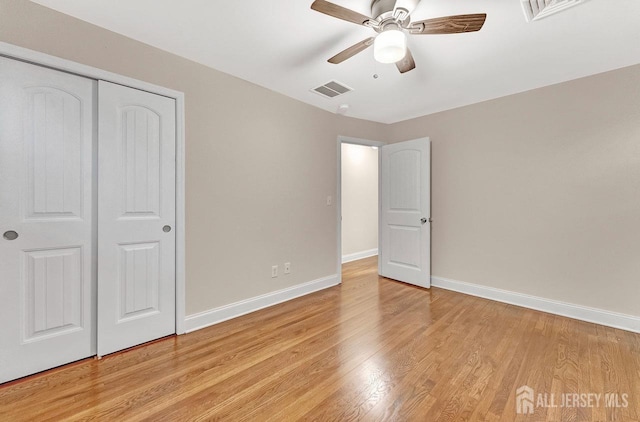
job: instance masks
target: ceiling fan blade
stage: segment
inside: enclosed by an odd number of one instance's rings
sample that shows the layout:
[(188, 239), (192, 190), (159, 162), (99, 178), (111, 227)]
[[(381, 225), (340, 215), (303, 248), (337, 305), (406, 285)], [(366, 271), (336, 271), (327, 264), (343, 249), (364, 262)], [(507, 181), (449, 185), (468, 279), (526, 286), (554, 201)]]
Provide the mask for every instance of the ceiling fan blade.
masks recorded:
[(415, 34), (451, 34), (477, 31), (481, 29), (486, 19), (486, 14), (470, 14), (466, 15), (457, 15), (424, 20), (411, 23), (410, 28), (411, 32)]
[(324, 0), (316, 0), (311, 4), (311, 9), (336, 18), (361, 25), (365, 22), (371, 20), (371, 18), (354, 11)]
[(373, 45), (374, 37), (370, 37), (348, 48), (337, 54), (328, 60), (329, 63), (336, 64), (340, 63), (363, 51), (372, 45)]
[(396, 65), (400, 73), (405, 73), (409, 71), (414, 69), (416, 67), (415, 62), (411, 53), (409, 49), (407, 48), (406, 54), (404, 58), (396, 63)]

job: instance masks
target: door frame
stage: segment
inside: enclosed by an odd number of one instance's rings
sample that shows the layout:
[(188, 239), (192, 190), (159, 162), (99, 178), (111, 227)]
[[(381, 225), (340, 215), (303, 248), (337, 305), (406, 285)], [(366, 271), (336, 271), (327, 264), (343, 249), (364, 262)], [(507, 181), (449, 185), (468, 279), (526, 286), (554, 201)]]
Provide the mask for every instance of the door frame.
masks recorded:
[[(336, 205), (337, 239), (337, 267), (338, 282), (342, 283), (342, 191), (341, 187), (342, 177), (342, 159), (341, 148), (343, 143), (374, 147), (379, 148), (387, 144), (383, 142), (339, 135), (337, 139), (337, 192), (335, 204)], [(378, 188), (380, 184), (380, 153), (378, 153)], [(380, 211), (380, 200), (378, 200), (378, 211)]]
[(3, 42), (0, 42), (0, 56), (34, 64), (96, 80), (103, 80), (174, 99), (176, 103), (176, 316), (176, 334), (185, 334), (185, 206), (185, 104), (184, 93), (100, 69)]

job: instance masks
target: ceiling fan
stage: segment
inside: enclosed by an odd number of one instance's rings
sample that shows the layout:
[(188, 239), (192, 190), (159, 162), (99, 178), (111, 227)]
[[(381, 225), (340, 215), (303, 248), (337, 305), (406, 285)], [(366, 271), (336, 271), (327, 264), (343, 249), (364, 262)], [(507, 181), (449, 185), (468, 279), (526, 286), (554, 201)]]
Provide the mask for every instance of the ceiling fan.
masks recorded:
[(397, 0), (373, 0), (371, 6), (371, 14), (376, 18), (371, 18), (354, 11), (324, 0), (314, 0), (311, 9), (336, 18), (368, 27), (377, 32), (377, 36), (368, 38), (342, 51), (329, 59), (329, 63), (338, 64), (374, 45), (374, 56), (377, 61), (384, 63), (394, 63), (402, 74), (415, 68), (415, 63), (412, 55), (407, 46), (407, 34), (451, 34), (477, 31), (481, 29), (486, 19), (486, 14), (478, 14), (456, 15), (411, 22), (410, 17), (411, 11), (403, 7), (396, 7)]

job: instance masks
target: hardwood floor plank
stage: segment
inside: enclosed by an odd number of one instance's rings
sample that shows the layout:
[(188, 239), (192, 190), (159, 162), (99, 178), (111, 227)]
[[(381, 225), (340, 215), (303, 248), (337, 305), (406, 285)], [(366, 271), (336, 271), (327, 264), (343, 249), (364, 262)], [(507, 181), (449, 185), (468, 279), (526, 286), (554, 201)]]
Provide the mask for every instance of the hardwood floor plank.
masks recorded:
[[(248, 368), (245, 375), (246, 381), (244, 385), (237, 388), (232, 385), (224, 386), (229, 388), (229, 399), (202, 408), (202, 417), (215, 413), (217, 417), (233, 416), (240, 419), (241, 414), (253, 412), (257, 407), (262, 407), (282, 396), (290, 396), (299, 383), (306, 389), (309, 377), (321, 371), (332, 371), (335, 365), (344, 365), (349, 362), (349, 358), (359, 359), (367, 350), (364, 346), (375, 331), (378, 318), (383, 318), (385, 314), (375, 316), (377, 309), (363, 308), (359, 313), (349, 317), (342, 316), (341, 330), (328, 332), (324, 339), (311, 338), (308, 345), (300, 344), (292, 349), (285, 350), (271, 359), (277, 362), (283, 356), (292, 356), (288, 364), (282, 365), (268, 361), (261, 365)], [(202, 396), (212, 395), (209, 390), (218, 390), (220, 387), (213, 386), (200, 392)], [(201, 406), (198, 401), (188, 398), (195, 403), (189, 406), (179, 406), (184, 409), (193, 409)], [(168, 419), (184, 417), (179, 411), (173, 411)], [(256, 384), (255, 379), (263, 368), (266, 375)], [(397, 325), (393, 329), (399, 329), (403, 326)], [(354, 335), (359, 341), (354, 341)], [(154, 420), (161, 415), (155, 415)], [(350, 330), (344, 329), (351, 326)]]
[[(212, 347), (190, 357), (188, 352), (176, 358), (178, 365), (186, 367), (176, 373), (182, 376), (177, 378), (175, 373), (157, 378), (152, 382), (141, 383), (141, 387), (133, 390), (128, 395), (145, 399), (129, 403), (136, 406), (137, 412), (143, 412), (154, 402), (162, 401), (163, 406), (180, 401), (182, 398), (192, 396), (209, 387), (228, 382), (229, 377), (237, 378), (241, 372), (250, 369), (260, 361), (316, 335), (341, 324), (355, 315), (361, 316), (361, 323), (366, 319), (362, 314), (367, 311), (376, 309), (373, 302), (357, 302), (345, 312), (328, 319), (325, 314), (307, 318), (302, 315), (286, 324), (277, 323), (275, 327), (262, 323), (262, 335), (249, 337), (235, 336), (233, 343), (225, 342), (222, 348), (217, 347), (216, 342), (212, 343)], [(105, 403), (105, 410), (98, 413), (102, 417), (114, 418), (130, 411), (130, 406), (114, 408)], [(176, 394), (172, 394), (168, 402), (166, 396), (174, 388), (179, 390)], [(154, 370), (161, 374), (165, 371), (161, 368)], [(184, 406), (191, 412), (192, 406)], [(138, 384), (132, 379), (131, 385)], [(202, 378), (206, 378), (206, 382), (201, 382)]]
[[(89, 359), (0, 386), (0, 421), (108, 420), (131, 421), (290, 421), (294, 420), (343, 421), (633, 421), (640, 420), (640, 335), (439, 289), (423, 289), (378, 277), (376, 256), (343, 265), (343, 284), (179, 337), (171, 337), (97, 360)], [(628, 395), (628, 407), (572, 407), (536, 408), (533, 415), (516, 415), (516, 388), (528, 384), (536, 393), (555, 394), (557, 402), (562, 395), (588, 393)]]
[[(438, 326), (421, 327), (418, 318), (415, 322), (417, 329), (412, 336), (399, 343), (389, 347), (382, 348), (357, 368), (344, 376), (344, 380), (339, 384), (334, 384), (334, 388), (338, 387), (332, 394), (325, 398), (312, 396), (312, 402), (317, 403), (315, 407), (306, 411), (297, 400), (284, 414), (312, 415), (320, 420), (334, 419), (341, 420), (354, 420), (365, 414), (370, 406), (375, 405), (376, 401), (384, 397), (386, 391), (394, 385), (395, 378), (414, 368), (417, 362), (426, 351), (422, 349), (429, 334), (438, 330)], [(445, 325), (457, 318), (461, 311), (452, 310), (448, 315), (440, 318), (440, 325)], [(411, 318), (408, 322), (414, 322)]]
[[(297, 415), (301, 417), (307, 413), (315, 406), (317, 406), (324, 401), (326, 396), (319, 396), (310, 391), (303, 396), (299, 398), (289, 407), (284, 409), (271, 419), (276, 420), (287, 415)], [(326, 394), (335, 393), (335, 390), (340, 389), (345, 382), (337, 383), (330, 380), (331, 383), (323, 387), (323, 391), (326, 391)], [(446, 311), (449, 314), (453, 304), (449, 302), (443, 302), (443, 299), (440, 299), (438, 312)], [(450, 315), (442, 314), (442, 316), (437, 318), (440, 320), (440, 324), (445, 324)], [(427, 318), (422, 314), (417, 320), (425, 321)], [(428, 310), (428, 305), (424, 304), (422, 310)], [(353, 375), (349, 373), (344, 376), (349, 377)], [(356, 380), (356, 384), (363, 384), (358, 380)], [(408, 323), (412, 321), (411, 318), (405, 322)], [(452, 312), (453, 318), (457, 312)], [(435, 330), (436, 326), (431, 329)]]

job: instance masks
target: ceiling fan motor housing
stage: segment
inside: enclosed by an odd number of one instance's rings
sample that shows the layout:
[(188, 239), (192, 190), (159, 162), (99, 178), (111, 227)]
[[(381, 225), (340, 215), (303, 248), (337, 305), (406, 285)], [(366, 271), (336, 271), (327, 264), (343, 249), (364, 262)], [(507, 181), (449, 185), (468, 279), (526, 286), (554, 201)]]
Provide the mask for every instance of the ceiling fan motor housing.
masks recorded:
[(397, 0), (373, 0), (371, 7), (372, 11), (372, 16), (376, 17), (363, 23), (364, 25), (369, 27), (379, 33), (389, 29), (407, 29), (410, 22), (409, 16), (410, 11), (403, 7), (396, 7), (398, 2)]
[[(393, 13), (396, 4), (396, 0), (373, 0), (371, 7), (372, 15), (375, 19), (390, 17)], [(389, 14), (389, 16), (381, 16), (385, 14)]]

